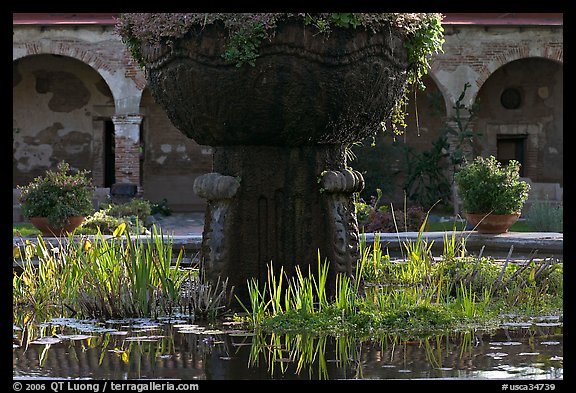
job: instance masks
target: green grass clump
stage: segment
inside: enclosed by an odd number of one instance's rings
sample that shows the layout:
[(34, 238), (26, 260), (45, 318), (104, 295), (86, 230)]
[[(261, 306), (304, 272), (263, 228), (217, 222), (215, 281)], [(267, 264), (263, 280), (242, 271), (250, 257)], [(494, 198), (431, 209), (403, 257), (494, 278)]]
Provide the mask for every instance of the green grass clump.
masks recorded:
[(15, 223), (17, 224), (13, 224), (13, 237), (30, 237), (39, 235), (41, 233), (33, 224), (29, 223)]
[(67, 239), (60, 239), (56, 245), (47, 242), (39, 235), (36, 243), (29, 240), (14, 249), (14, 260), (22, 271), (13, 275), (13, 303), (15, 308), (26, 308), (40, 311), (53, 310), (61, 315), (65, 313), (90, 318), (115, 318), (148, 316), (173, 313), (180, 301), (180, 288), (188, 273), (179, 267), (182, 257), (182, 252), (174, 256), (170, 239), (164, 243), (163, 234), (155, 230), (150, 238), (134, 237), (125, 232), (125, 226), (121, 225), (110, 238), (100, 234), (92, 238), (84, 237), (75, 239), (73, 232)]
[(377, 237), (372, 247), (361, 241), (361, 258), (354, 276), (336, 275), (335, 295), (329, 299), (325, 291), (329, 262), (318, 259), (318, 277), (311, 274), (303, 276), (299, 269), (296, 277), (288, 277), (280, 268), (280, 275), (275, 274), (270, 264), (268, 279), (262, 286), (254, 279), (249, 284), (250, 305), (242, 305), (249, 316), (246, 320), (256, 329), (278, 333), (319, 331), (332, 335), (402, 332), (425, 334), (437, 331), (457, 330), (497, 325), (507, 314), (536, 315), (543, 313), (561, 313), (563, 297), (563, 264), (552, 257), (541, 260), (510, 261), (511, 250), (505, 262), (495, 260), (491, 257), (469, 255), (466, 251), (464, 238), (457, 242), (454, 231), (451, 239), (446, 236), (443, 256), (435, 258), (430, 254), (432, 244), (419, 237), (416, 241), (405, 243), (405, 260), (393, 260), (384, 253)]
[(536, 231), (563, 232), (563, 206), (549, 203), (545, 201), (537, 201), (530, 205), (527, 215), (527, 227), (532, 231)]

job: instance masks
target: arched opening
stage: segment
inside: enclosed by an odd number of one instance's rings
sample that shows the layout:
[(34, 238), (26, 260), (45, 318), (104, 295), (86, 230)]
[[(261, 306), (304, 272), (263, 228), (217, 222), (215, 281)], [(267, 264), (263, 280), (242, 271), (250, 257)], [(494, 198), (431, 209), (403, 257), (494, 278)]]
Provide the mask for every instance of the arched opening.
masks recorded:
[(109, 170), (105, 156), (105, 142), (111, 133), (106, 125), (114, 112), (114, 99), (107, 84), (98, 72), (85, 63), (71, 57), (49, 54), (42, 54), (23, 57), (13, 62), (13, 186), (27, 183), (50, 168), (55, 168), (57, 162), (65, 160), (74, 168), (90, 170), (96, 187), (105, 187), (105, 174)]
[(477, 153), (484, 156), (493, 155), (504, 164), (513, 159), (521, 163), (521, 176), (532, 184), (530, 199), (544, 199), (562, 201), (563, 177), (563, 67), (561, 63), (548, 59), (535, 57), (516, 60), (501, 66), (488, 78), (477, 94), (478, 111), (476, 129), (483, 134), (477, 149)]
[(542, 58), (526, 58), (511, 62), (501, 67), (490, 76), (481, 88), (477, 97), (478, 107), (477, 128), (483, 135), (479, 152), (483, 155), (494, 155), (503, 161), (514, 159), (522, 160), (524, 175), (536, 182), (554, 182), (563, 183), (563, 67), (560, 63)]

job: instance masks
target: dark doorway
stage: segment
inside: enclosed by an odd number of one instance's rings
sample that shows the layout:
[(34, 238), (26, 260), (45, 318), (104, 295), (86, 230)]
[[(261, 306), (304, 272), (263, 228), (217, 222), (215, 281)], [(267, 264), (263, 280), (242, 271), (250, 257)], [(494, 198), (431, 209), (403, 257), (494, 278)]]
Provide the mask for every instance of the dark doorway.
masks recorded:
[(114, 125), (112, 120), (105, 120), (104, 141), (104, 187), (109, 187), (116, 182), (115, 177), (115, 138)]
[(524, 177), (525, 155), (525, 142), (528, 136), (524, 135), (499, 135), (497, 138), (497, 160), (501, 162), (503, 165), (507, 165), (510, 160), (516, 160), (521, 164), (519, 173), (520, 177)]

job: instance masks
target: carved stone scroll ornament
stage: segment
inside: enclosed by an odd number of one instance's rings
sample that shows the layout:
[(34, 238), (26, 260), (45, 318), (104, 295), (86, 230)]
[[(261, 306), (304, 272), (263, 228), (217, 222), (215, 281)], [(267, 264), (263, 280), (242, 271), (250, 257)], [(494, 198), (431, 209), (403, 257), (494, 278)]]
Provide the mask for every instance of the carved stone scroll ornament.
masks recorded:
[(327, 209), (330, 216), (329, 222), (331, 227), (329, 233), (333, 233), (333, 252), (331, 256), (331, 263), (336, 274), (341, 273), (345, 274), (350, 277), (354, 277), (356, 270), (357, 260), (359, 253), (359, 235), (358, 226), (352, 194), (361, 191), (364, 187), (364, 180), (362, 176), (358, 171), (346, 169), (341, 171), (327, 171), (322, 174), (320, 183), (322, 192), (326, 193), (327, 199)]
[(230, 249), (229, 238), (225, 237), (225, 233), (231, 233), (230, 225), (232, 221), (233, 209), (231, 209), (232, 198), (236, 195), (240, 186), (239, 180), (231, 176), (225, 176), (218, 173), (208, 173), (196, 178), (193, 187), (194, 192), (199, 196), (207, 199), (209, 207), (205, 220), (202, 249), (205, 272), (209, 279), (215, 282), (220, 277), (224, 275)]

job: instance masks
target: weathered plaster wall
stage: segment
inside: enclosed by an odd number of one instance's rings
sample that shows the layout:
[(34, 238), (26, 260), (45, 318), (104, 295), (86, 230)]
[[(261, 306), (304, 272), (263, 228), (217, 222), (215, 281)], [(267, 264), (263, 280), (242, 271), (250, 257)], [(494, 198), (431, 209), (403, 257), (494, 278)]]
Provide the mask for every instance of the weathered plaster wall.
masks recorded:
[(110, 91), (98, 73), (84, 63), (74, 59), (51, 55), (39, 55), (20, 59), (14, 63), (13, 72), (13, 171), (15, 184), (24, 184), (62, 160), (68, 161), (73, 167), (91, 170), (93, 157), (93, 106), (114, 105)]
[[(368, 148), (370, 141), (365, 142), (365, 146), (354, 150), (361, 156), (351, 165), (365, 174), (367, 187), (363, 196), (375, 195), (375, 188), (381, 188), (385, 199), (399, 207), (403, 205), (405, 196), (402, 187), (406, 178), (404, 169), (407, 162), (402, 145), (421, 153), (432, 149), (432, 143), (439, 135), (445, 121), (453, 119), (456, 114), (454, 106), (466, 83), (471, 83), (461, 103), (468, 109), (476, 102), (480, 109), (477, 118), (466, 129), (483, 135), (475, 140), (471, 154), (497, 154), (497, 136), (502, 135), (528, 134), (525, 156), (526, 175), (534, 182), (563, 184), (563, 42), (562, 27), (518, 26), (445, 26), (445, 42), (442, 53), (435, 54), (430, 61), (431, 67), (425, 80), (426, 90), (417, 92), (416, 97), (411, 96), (407, 111), (407, 129), (403, 136), (393, 138), (391, 132), (378, 136), (375, 148)], [(524, 94), (522, 107), (513, 110), (505, 109), (499, 101), (504, 89), (510, 86), (519, 87)], [(460, 117), (463, 125), (467, 123), (468, 110), (461, 110)], [(451, 136), (452, 145), (457, 142), (457, 137)], [(453, 128), (458, 129), (456, 122), (450, 122)], [(440, 103), (441, 108), (431, 103)]]
[[(478, 95), (479, 107), (478, 120), (475, 128), (484, 134), (480, 142), (480, 155), (497, 155), (497, 137), (507, 135), (526, 135), (526, 163), (523, 174), (535, 182), (563, 183), (563, 65), (551, 60), (540, 58), (527, 58), (514, 61), (503, 66), (494, 72), (482, 87)], [(508, 109), (503, 106), (500, 99), (503, 91), (508, 88), (513, 88), (520, 93), (520, 103), (517, 109)]]
[(91, 66), (102, 76), (112, 93), (117, 115), (138, 113), (142, 90), (146, 84), (144, 74), (140, 68), (130, 57), (126, 47), (115, 33), (113, 26), (83, 25), (79, 26), (61, 25), (40, 26), (34, 25), (17, 25), (13, 30), (13, 60), (27, 56), (38, 54), (55, 54), (75, 58)]
[(469, 81), (472, 85), (463, 103), (468, 106), (473, 103), (479, 90), (493, 72), (505, 64), (518, 59), (532, 57), (540, 57), (563, 62), (563, 26), (478, 26), (474, 25), (458, 26), (445, 26), (443, 52), (435, 55), (430, 62), (431, 66), (430, 74), (437, 82), (446, 99), (447, 113), (453, 113), (452, 105), (456, 100), (464, 84)]

